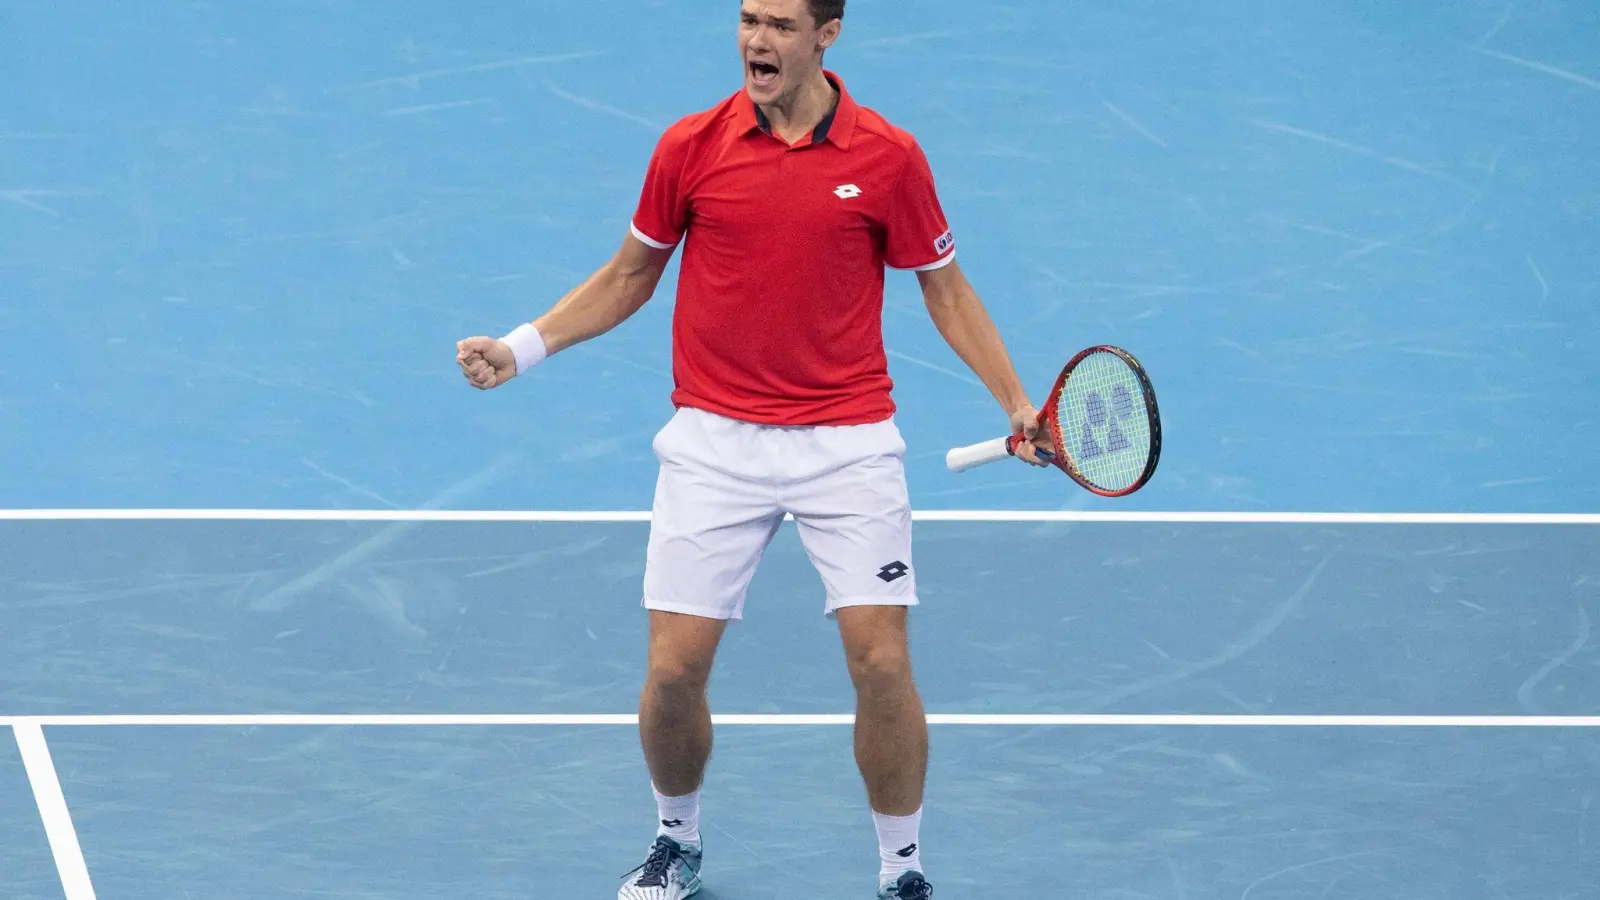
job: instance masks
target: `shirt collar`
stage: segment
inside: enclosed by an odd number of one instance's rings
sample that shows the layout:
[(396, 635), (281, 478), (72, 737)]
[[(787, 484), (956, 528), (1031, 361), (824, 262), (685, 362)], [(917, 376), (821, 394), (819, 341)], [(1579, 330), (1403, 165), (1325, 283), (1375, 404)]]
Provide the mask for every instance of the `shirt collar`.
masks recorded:
[[(811, 144), (819, 144), (825, 141), (830, 141), (842, 150), (848, 150), (855, 128), (858, 115), (858, 108), (839, 75), (824, 69), (824, 74), (838, 92), (838, 99), (832, 111), (825, 116), (813, 131)], [(747, 133), (758, 130), (771, 135), (771, 126), (766, 117), (750, 98), (747, 92), (741, 90), (736, 107), (736, 114), (741, 133)]]

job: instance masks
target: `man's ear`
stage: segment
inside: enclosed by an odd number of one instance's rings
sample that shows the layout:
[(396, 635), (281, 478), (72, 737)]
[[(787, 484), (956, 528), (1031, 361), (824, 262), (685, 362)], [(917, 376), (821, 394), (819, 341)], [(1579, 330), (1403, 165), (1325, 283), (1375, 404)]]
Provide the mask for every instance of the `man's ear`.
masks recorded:
[(830, 48), (837, 40), (842, 30), (842, 20), (834, 19), (823, 27), (819, 35), (817, 47), (818, 51), (824, 51)]

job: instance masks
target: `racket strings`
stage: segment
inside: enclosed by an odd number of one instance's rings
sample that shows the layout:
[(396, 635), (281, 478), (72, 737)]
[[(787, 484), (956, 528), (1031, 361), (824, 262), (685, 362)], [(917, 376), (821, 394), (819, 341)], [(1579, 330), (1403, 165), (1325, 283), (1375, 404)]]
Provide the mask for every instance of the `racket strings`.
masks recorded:
[(1145, 471), (1151, 448), (1149, 413), (1138, 377), (1121, 358), (1114, 354), (1099, 352), (1083, 359), (1067, 379), (1057, 400), (1057, 418), (1062, 443), (1081, 477), (1097, 487), (1108, 490), (1122, 490), (1135, 483)]

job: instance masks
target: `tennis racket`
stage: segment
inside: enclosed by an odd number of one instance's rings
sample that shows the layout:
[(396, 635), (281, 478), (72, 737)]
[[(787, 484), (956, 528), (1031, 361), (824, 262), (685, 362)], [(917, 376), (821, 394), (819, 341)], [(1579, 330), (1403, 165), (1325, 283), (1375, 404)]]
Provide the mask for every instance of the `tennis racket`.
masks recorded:
[[(1039, 454), (1087, 490), (1105, 497), (1127, 496), (1145, 485), (1156, 470), (1161, 448), (1161, 428), (1154, 389), (1144, 367), (1126, 350), (1101, 344), (1081, 351), (1065, 365), (1038, 416), (1039, 434), (1048, 448)], [(948, 468), (957, 473), (1013, 456), (1023, 437), (1016, 435), (949, 450), (946, 461)]]

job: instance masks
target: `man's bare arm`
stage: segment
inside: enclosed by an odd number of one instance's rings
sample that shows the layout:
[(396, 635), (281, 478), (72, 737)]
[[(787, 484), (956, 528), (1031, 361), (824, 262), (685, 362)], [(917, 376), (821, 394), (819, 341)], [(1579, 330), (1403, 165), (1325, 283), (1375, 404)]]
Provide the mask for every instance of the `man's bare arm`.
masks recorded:
[(956, 262), (940, 268), (917, 273), (927, 308), (935, 325), (948, 344), (987, 387), (1010, 419), (1013, 433), (1023, 434), (1031, 440), (1018, 446), (1018, 456), (1033, 464), (1042, 465), (1031, 442), (1036, 433), (1037, 410), (1031, 403), (997, 328), (978, 295)]
[(532, 333), (523, 328), (508, 337), (517, 347), (503, 339), (481, 336), (459, 341), (457, 360), (470, 384), (485, 390), (501, 385), (517, 375), (518, 351), (527, 356), (530, 341), (537, 342), (539, 360), (608, 332), (627, 320), (652, 297), (674, 250), (652, 248), (629, 233), (614, 256), (531, 324)]
[(643, 243), (629, 233), (615, 255), (584, 282), (574, 288), (548, 311), (533, 322), (543, 338), (550, 355), (608, 332), (630, 317), (653, 296), (673, 251), (657, 249)]

